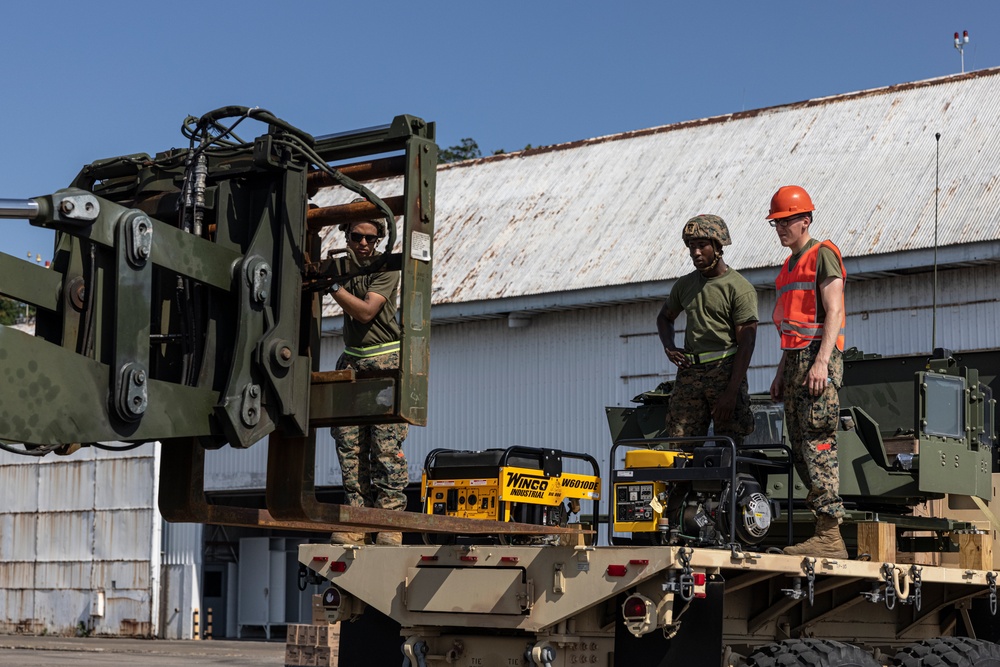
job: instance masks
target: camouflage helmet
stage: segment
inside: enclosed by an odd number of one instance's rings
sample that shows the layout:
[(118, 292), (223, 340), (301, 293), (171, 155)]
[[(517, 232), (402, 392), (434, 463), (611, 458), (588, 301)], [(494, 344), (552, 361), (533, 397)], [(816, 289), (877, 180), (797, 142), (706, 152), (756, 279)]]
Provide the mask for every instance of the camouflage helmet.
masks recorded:
[(721, 246), (731, 245), (731, 240), (728, 228), (725, 222), (721, 217), (711, 214), (700, 214), (687, 221), (682, 231), (682, 239), (685, 244), (694, 239), (709, 239), (715, 241)]

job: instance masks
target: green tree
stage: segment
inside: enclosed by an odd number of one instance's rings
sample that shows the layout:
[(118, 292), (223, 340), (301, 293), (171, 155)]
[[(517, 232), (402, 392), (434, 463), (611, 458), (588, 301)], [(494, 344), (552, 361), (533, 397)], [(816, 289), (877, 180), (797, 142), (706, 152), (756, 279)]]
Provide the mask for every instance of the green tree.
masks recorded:
[(23, 312), (23, 305), (10, 299), (4, 297), (0, 297), (0, 324), (5, 325), (11, 325), (16, 323), (19, 317)]
[(474, 139), (468, 137), (461, 139), (460, 144), (441, 150), (439, 154), (439, 163), (448, 163), (478, 158), (483, 156), (478, 145)]

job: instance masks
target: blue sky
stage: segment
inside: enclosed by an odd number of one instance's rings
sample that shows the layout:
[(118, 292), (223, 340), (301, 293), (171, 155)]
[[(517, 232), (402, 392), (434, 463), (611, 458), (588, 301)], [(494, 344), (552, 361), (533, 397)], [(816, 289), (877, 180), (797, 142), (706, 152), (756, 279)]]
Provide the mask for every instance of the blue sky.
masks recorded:
[[(0, 56), (4, 153), (0, 166), (0, 197), (21, 198), (49, 193), (67, 185), (83, 165), (101, 158), (187, 145), (179, 131), (182, 119), (228, 104), (260, 106), (316, 135), (385, 123), (401, 112), (437, 122), (439, 145), (446, 147), (472, 136), (485, 153), (563, 142), (956, 73), (961, 69), (951, 33), (968, 29), (971, 40), (965, 51), (966, 70), (1000, 66), (1000, 3), (990, 0), (773, 1), (657, 2), (474, 2), (345, 2), (257, 1), (231, 2), (51, 1), (5, 3)], [(0, 251), (22, 257), (31, 252), (49, 258), (52, 234), (8, 219), (0, 236)]]

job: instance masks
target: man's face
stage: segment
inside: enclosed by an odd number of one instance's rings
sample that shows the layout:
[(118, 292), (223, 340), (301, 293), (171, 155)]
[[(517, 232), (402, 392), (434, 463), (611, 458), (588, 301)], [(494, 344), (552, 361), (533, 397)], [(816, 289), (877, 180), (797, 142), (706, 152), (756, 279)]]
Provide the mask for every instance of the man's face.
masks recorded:
[(353, 224), (347, 234), (347, 243), (349, 248), (359, 257), (370, 257), (374, 252), (379, 239), (377, 226), (369, 222), (359, 222)]
[(691, 239), (687, 244), (692, 261), (696, 269), (700, 271), (706, 270), (714, 264), (716, 257), (716, 251), (714, 243), (708, 239)]
[(782, 246), (794, 248), (801, 244), (802, 239), (807, 233), (809, 218), (806, 214), (800, 214), (772, 221)]

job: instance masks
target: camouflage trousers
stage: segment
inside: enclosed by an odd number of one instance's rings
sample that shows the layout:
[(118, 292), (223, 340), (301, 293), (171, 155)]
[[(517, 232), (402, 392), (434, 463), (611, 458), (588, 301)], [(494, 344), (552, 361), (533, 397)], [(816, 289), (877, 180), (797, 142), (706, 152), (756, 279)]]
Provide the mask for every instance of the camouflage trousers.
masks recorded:
[(818, 349), (818, 343), (801, 350), (786, 350), (784, 373), (784, 408), (787, 431), (797, 472), (809, 486), (807, 505), (816, 513), (843, 518), (844, 508), (839, 492), (839, 469), (836, 434), (839, 418), (840, 405), (838, 392), (843, 380), (843, 354), (835, 348), (829, 362), (830, 381), (820, 396), (811, 396), (805, 383)]
[[(667, 415), (665, 435), (671, 437), (701, 436), (708, 434), (709, 425), (712, 421), (712, 410), (717, 400), (724, 392), (730, 380), (734, 365), (734, 357), (717, 362), (690, 366), (679, 370), (671, 391)], [(754, 432), (754, 421), (750, 406), (747, 381), (745, 377), (741, 384), (732, 416), (724, 422), (714, 424), (714, 433), (731, 437), (737, 444), (741, 444), (744, 436)]]
[[(406, 500), (403, 490), (408, 482), (408, 470), (402, 444), (408, 433), (408, 424), (373, 424), (371, 425), (332, 427), (331, 433), (336, 442), (336, 447), (342, 474), (346, 504), (358, 507), (364, 506), (395, 510), (405, 510)], [(352, 368), (358, 371), (381, 370), (397, 368), (399, 363), (398, 351), (373, 357), (360, 358), (345, 354), (341, 355), (336, 366), (337, 370)]]

